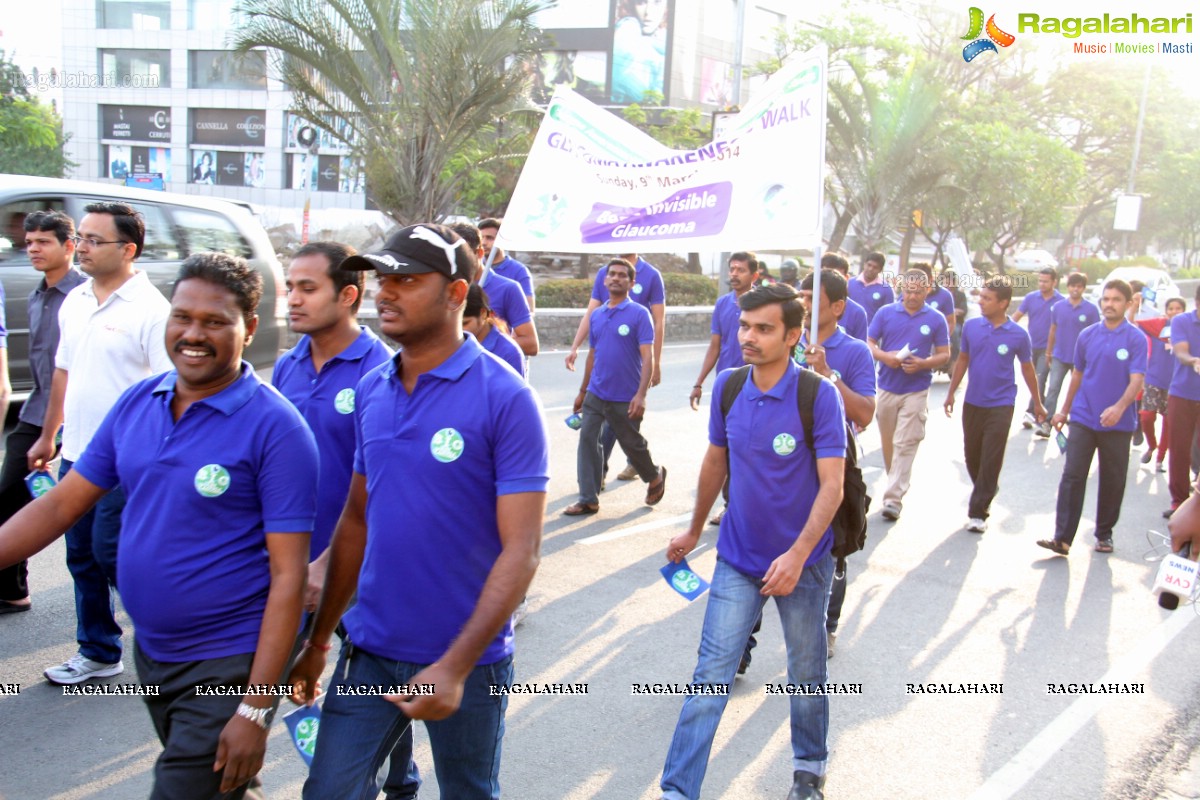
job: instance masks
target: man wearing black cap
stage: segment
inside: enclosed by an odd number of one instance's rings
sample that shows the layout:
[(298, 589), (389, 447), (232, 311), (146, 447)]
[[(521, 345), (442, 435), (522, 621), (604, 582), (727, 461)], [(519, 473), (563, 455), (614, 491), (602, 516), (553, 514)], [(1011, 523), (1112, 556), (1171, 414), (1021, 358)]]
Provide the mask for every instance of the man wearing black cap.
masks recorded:
[[(512, 615), (537, 569), (548, 476), (547, 437), (536, 395), (511, 368), (485, 353), (473, 337), (463, 337), (462, 314), (475, 259), (465, 242), (448, 227), (421, 223), (394, 233), (383, 250), (346, 259), (342, 269), (375, 269), (379, 283), (376, 301), (382, 332), (402, 345), (397, 356), (364, 376), (356, 391), (356, 450), (349, 496), (333, 537), (327, 577), (311, 636), (292, 673), (298, 699), (312, 703), (339, 617), (348, 633), (323, 710), (320, 736), (303, 796), (309, 799), (374, 794), (376, 774), (412, 719), (425, 720), (442, 797), (471, 799), (499, 797), (498, 775), (507, 694), (491, 690), (512, 682)], [(495, 476), (481, 487), (480, 476)], [(356, 605), (344, 611), (357, 591)]]

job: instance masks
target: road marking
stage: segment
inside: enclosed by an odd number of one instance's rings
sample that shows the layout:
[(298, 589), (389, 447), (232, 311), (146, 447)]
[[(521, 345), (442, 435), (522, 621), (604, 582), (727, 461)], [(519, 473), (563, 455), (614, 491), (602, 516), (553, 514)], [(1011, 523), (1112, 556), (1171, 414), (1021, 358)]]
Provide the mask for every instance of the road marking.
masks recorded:
[[(1103, 694), (1081, 695), (970, 796), (969, 800), (1005, 800), (1016, 794), (1086, 724), (1109, 703), (1113, 695)], [(1152, 630), (1109, 669), (1096, 683), (1128, 683), (1155, 659), (1161, 651), (1198, 616), (1189, 608), (1180, 608), (1172, 616)]]
[(639, 533), (655, 530), (662, 528), (674, 526), (691, 520), (692, 513), (652, 521), (579, 539), (575, 544), (597, 544), (614, 540)]

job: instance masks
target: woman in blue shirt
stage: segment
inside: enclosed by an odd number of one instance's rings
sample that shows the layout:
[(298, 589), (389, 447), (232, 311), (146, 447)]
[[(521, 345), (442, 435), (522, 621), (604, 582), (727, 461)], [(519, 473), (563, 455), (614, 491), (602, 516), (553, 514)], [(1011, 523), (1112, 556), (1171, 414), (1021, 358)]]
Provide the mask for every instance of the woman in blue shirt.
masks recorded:
[(472, 334), (486, 350), (511, 366), (522, 378), (526, 377), (525, 362), (524, 356), (516, 342), (508, 336), (507, 325), (492, 312), (486, 292), (477, 284), (472, 284), (469, 289), (463, 315), (463, 330)]

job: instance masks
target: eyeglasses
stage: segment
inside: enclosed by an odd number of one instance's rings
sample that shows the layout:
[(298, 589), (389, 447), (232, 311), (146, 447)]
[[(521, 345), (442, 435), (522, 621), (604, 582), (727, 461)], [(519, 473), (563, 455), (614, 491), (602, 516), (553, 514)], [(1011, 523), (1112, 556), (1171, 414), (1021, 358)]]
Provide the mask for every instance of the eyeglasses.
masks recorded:
[(74, 236), (70, 238), (77, 247), (85, 246), (90, 249), (101, 245), (118, 243), (121, 244), (130, 244), (130, 242), (120, 240), (104, 241), (89, 237)]

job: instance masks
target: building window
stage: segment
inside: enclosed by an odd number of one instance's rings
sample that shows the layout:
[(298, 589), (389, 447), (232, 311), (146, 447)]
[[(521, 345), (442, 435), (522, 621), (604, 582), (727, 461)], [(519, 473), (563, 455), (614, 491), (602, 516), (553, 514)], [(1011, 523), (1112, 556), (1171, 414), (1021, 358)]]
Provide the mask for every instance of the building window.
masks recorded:
[(253, 51), (243, 54), (227, 51), (198, 51), (189, 52), (189, 87), (204, 89), (267, 89), (265, 51)]
[(170, 29), (170, 0), (97, 0), (98, 27), (104, 29), (161, 30)]
[(188, 0), (188, 28), (195, 30), (223, 30), (240, 25), (239, 15), (236, 10), (237, 0)]
[(251, 188), (265, 188), (266, 182), (264, 152), (229, 151), (213, 149), (194, 149), (190, 151), (192, 168), (189, 182), (194, 184), (235, 186)]
[(101, 85), (108, 88), (154, 88), (170, 86), (170, 50), (118, 49), (101, 49), (99, 53), (100, 63)]

